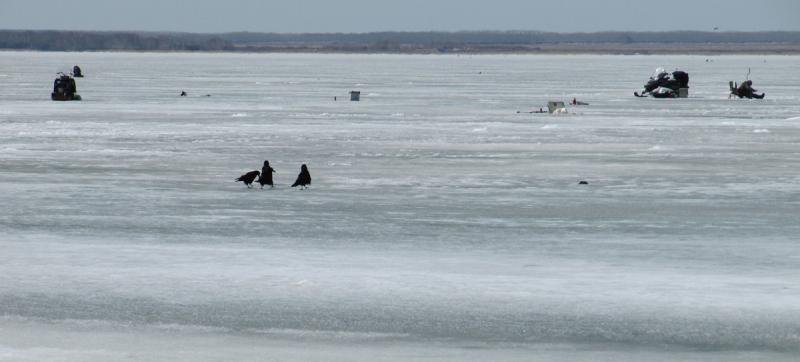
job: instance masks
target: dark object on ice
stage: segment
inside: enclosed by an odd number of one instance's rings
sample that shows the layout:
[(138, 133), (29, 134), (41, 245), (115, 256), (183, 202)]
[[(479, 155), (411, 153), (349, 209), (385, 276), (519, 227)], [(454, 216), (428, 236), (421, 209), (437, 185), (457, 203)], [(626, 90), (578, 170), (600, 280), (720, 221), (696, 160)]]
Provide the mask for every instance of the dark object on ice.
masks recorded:
[(77, 65), (76, 64), (73, 68), (73, 76), (77, 78), (83, 77), (83, 76), (81, 68)]
[(653, 96), (651, 97), (658, 98), (676, 98), (678, 97), (675, 91), (672, 89), (664, 87), (660, 87), (649, 93)]
[(589, 103), (579, 101), (575, 98), (574, 97), (571, 103), (573, 105), (589, 105)]
[(254, 182), (255, 178), (259, 176), (260, 172), (256, 170), (254, 170), (242, 175), (234, 181), (239, 182), (244, 182), (245, 185), (249, 188), (251, 188), (252, 183)]
[(187, 94), (185, 91), (181, 91), (180, 96), (184, 97), (188, 95)]
[(524, 113), (533, 114), (537, 114), (548, 113), (541, 108), (541, 107), (537, 110), (524, 112), (520, 111), (515, 112), (518, 113)]
[(687, 98), (689, 86), (689, 74), (683, 71), (677, 70), (670, 75), (662, 68), (658, 68), (654, 74), (645, 85), (642, 93), (634, 92), (634, 95), (638, 97), (645, 97), (649, 94), (656, 98)]
[(261, 172), (259, 179), (260, 185), (263, 190), (264, 185), (268, 185), (273, 188), (273, 180), (272, 173), (276, 172), (269, 164), (268, 160), (265, 160)]
[(590, 184), (586, 181), (579, 181), (579, 183), (577, 184), (582, 185), (586, 185)]
[(308, 188), (306, 187), (311, 184), (311, 177), (306, 165), (304, 163), (301, 167), (301, 171), (293, 185), (291, 187), (301, 186), (301, 190), (302, 189)]
[(741, 99), (741, 98), (756, 99), (762, 99), (765, 97), (765, 93), (759, 94), (755, 93), (758, 91), (752, 87), (752, 80), (747, 80), (738, 86), (734, 81), (729, 82), (729, 87), (731, 92), (731, 96), (736, 96)]
[(53, 91), (51, 94), (51, 99), (55, 101), (66, 101), (81, 100), (81, 96), (76, 93), (77, 92), (76, 83), (74, 79), (68, 75), (62, 73), (58, 73), (59, 75), (54, 82)]
[(360, 91), (351, 91), (350, 94), (350, 100), (353, 101), (360, 101)]

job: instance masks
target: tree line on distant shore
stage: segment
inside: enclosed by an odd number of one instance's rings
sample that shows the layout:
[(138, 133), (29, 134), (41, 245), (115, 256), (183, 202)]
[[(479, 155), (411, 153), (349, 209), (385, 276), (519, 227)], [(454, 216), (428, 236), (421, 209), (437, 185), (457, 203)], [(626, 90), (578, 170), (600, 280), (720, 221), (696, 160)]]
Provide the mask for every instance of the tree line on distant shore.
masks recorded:
[(3, 30), (0, 34), (0, 49), (36, 50), (47, 51), (92, 51), (115, 50), (150, 51), (212, 51), (233, 50), (232, 43), (213, 36), (201, 34), (175, 33), (104, 32), (80, 31), (25, 31)]
[(135, 32), (53, 31), (0, 30), (0, 49), (55, 51), (242, 51), (260, 52), (281, 51), (357, 52), (419, 52), (423, 53), (440, 52), (491, 52), (540, 51), (566, 49), (579, 52), (583, 45), (586, 49), (620, 49), (630, 51), (652, 48), (657, 49), (673, 48), (679, 44), (689, 44), (688, 49), (703, 49), (703, 45), (719, 49), (721, 45), (730, 45), (731, 49), (769, 49), (771, 44), (780, 52), (800, 52), (800, 32), (701, 32), (697, 31), (645, 32), (558, 33), (525, 31), (407, 32), (337, 33), (318, 33), (298, 34), (242, 32), (215, 34)]

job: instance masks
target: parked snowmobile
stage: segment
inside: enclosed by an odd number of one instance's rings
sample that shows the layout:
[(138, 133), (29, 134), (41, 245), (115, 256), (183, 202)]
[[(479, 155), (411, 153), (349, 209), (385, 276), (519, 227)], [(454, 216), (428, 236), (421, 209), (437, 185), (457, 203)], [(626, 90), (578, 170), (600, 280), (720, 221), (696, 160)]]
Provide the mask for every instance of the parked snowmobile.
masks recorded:
[(51, 94), (51, 99), (55, 101), (66, 101), (81, 100), (81, 96), (77, 92), (76, 84), (75, 79), (63, 73), (58, 73), (59, 77), (55, 79), (53, 88), (53, 92)]
[(662, 68), (658, 68), (648, 82), (644, 85), (644, 89), (642, 93), (634, 92), (634, 95), (638, 97), (647, 97), (649, 94), (655, 98), (684, 98), (688, 97), (688, 92), (689, 74), (683, 71), (677, 70), (671, 74), (671, 75)]

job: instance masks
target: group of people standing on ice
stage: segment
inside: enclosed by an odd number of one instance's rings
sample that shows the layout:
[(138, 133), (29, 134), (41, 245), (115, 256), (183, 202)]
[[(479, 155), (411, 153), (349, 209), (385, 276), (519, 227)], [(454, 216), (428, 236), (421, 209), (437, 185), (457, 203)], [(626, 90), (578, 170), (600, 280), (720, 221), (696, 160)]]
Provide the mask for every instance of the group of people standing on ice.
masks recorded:
[[(268, 160), (265, 160), (263, 165), (261, 171), (255, 170), (245, 173), (235, 180), (235, 181), (244, 183), (248, 188), (251, 188), (257, 177), (262, 189), (268, 184), (270, 188), (274, 187), (273, 178), (272, 174), (276, 172), (270, 165)], [(306, 164), (301, 164), (301, 170), (295, 182), (290, 187), (295, 187), (299, 186), (303, 189), (307, 188), (311, 183), (311, 177)]]

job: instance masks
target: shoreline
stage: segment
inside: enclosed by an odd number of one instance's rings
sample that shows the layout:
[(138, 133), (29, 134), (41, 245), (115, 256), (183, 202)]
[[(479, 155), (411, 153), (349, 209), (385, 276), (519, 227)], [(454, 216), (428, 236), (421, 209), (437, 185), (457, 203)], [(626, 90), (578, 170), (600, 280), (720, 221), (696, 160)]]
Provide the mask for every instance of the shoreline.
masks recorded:
[(632, 32), (560, 33), (529, 31), (400, 32), (342, 33), (256, 33), (243, 32), (223, 33), (184, 33), (127, 31), (121, 32), (43, 30), (0, 30), (0, 50), (75, 51), (200, 52), (251, 53), (330, 53), (353, 54), (701, 54), (705, 55), (734, 54), (800, 54), (800, 32), (773, 31), (755, 32), (706, 32), (700, 31)]
[(161, 50), (117, 49), (57, 50), (0, 48), (0, 53), (11, 52), (59, 53), (132, 53), (175, 54), (179, 53), (194, 54), (324, 54), (347, 55), (630, 55), (693, 55), (716, 56), (747, 55), (800, 55), (800, 44), (735, 44), (731, 45), (719, 44), (682, 44), (635, 46), (616, 44), (549, 44), (522, 49), (476, 48), (458, 49), (443, 51), (431, 49), (422, 49), (402, 51), (344, 50), (325, 47), (301, 46), (287, 46), (245, 47), (233, 50)]

